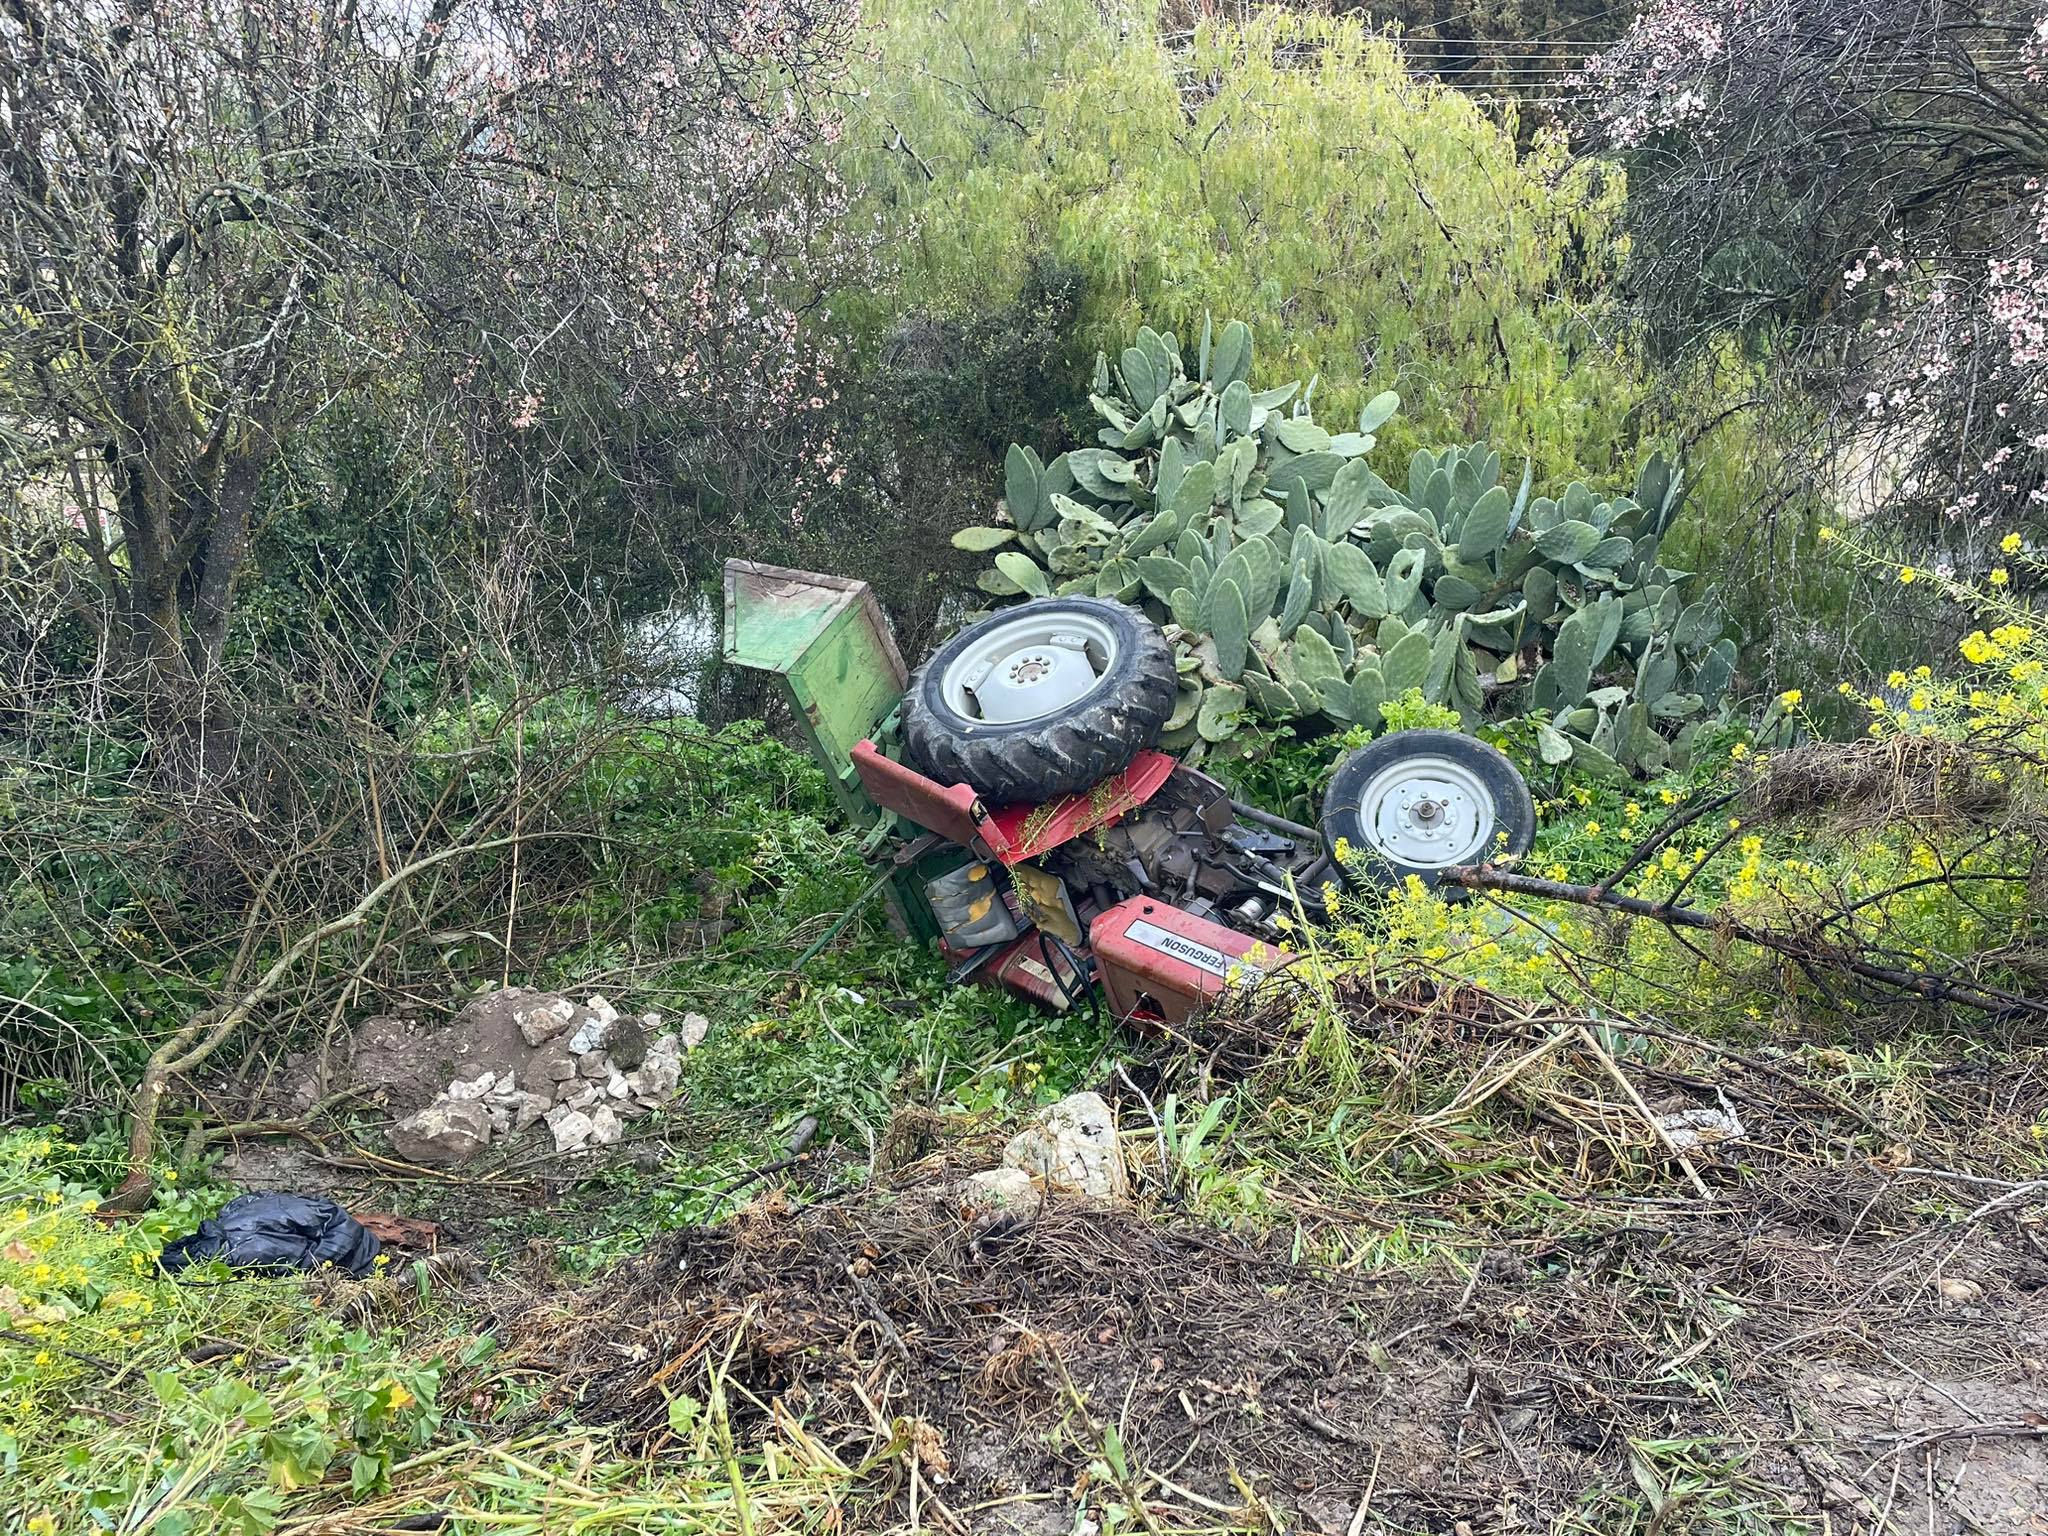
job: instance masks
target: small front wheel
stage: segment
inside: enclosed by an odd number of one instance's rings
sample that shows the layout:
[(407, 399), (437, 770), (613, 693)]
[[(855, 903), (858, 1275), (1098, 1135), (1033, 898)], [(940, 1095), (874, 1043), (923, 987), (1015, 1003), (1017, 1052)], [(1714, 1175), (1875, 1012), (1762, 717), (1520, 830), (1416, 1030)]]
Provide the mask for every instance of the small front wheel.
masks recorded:
[(1508, 758), (1492, 746), (1459, 732), (1420, 729), (1387, 734), (1348, 755), (1336, 768), (1323, 805), (1322, 830), (1327, 848), (1350, 884), (1390, 887), (1413, 875), (1434, 888), (1443, 869), (1525, 854), (1533, 842), (1536, 815), (1528, 786)]

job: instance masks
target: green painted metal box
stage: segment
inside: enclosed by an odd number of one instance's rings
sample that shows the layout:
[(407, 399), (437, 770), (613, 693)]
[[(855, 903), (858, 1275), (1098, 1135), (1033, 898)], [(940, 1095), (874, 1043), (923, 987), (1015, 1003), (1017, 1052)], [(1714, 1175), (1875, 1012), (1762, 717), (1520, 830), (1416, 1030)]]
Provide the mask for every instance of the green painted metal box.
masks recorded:
[(879, 810), (862, 792), (849, 755), (858, 742), (873, 735), (901, 699), (908, 673), (880, 607), (865, 582), (743, 560), (730, 560), (724, 570), (724, 658), (732, 664), (782, 675), (799, 721), (817, 757), (831, 775), (841, 803), (856, 822), (872, 822)]

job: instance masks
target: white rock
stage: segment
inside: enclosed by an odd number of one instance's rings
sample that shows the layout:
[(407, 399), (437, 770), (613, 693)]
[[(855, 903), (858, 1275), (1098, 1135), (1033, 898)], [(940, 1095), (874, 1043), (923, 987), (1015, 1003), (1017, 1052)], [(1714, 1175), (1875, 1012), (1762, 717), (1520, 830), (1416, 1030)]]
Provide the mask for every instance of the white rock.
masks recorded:
[(523, 1131), (546, 1115), (550, 1108), (550, 1101), (544, 1094), (524, 1093), (514, 1111), (513, 1131)]
[(642, 1016), (641, 1021), (650, 1037), (660, 1030), (662, 1022), (662, 1014), (650, 1011)]
[(698, 1047), (707, 1036), (711, 1022), (703, 1015), (693, 1012), (685, 1014), (680, 1026), (681, 1045), (686, 1049), (693, 1050)]
[(600, 1096), (600, 1089), (595, 1084), (585, 1084), (582, 1088), (564, 1102), (573, 1110), (589, 1110), (598, 1103)]
[(589, 1141), (593, 1128), (592, 1119), (578, 1110), (557, 1108), (546, 1117), (558, 1152), (564, 1152), (581, 1148)]
[(1719, 1142), (1744, 1140), (1747, 1128), (1731, 1110), (1700, 1107), (1660, 1116), (1658, 1122), (1674, 1147), (1681, 1151), (1688, 1151)]
[(601, 995), (593, 994), (587, 999), (586, 1007), (607, 1026), (616, 1021), (619, 1016), (618, 1011)]
[(675, 1035), (662, 1035), (652, 1042), (642, 1065), (629, 1076), (628, 1082), (631, 1092), (658, 1103), (673, 1096), (680, 1082), (681, 1069), (679, 1044)]
[(1011, 1140), (1005, 1150), (1003, 1164), (1043, 1181), (1050, 1188), (1067, 1189), (1101, 1201), (1125, 1199), (1128, 1183), (1112, 1112), (1099, 1094), (1084, 1092), (1071, 1095), (1040, 1111), (1031, 1125)]
[(1005, 1214), (1029, 1214), (1037, 1210), (1043, 1201), (1029, 1173), (1017, 1168), (1002, 1167), (971, 1174), (961, 1181), (958, 1192), (960, 1201), (970, 1220), (978, 1221)]
[(593, 1013), (581, 1022), (569, 1039), (568, 1046), (570, 1051), (580, 1056), (596, 1051), (601, 1050), (609, 1034), (611, 1022)]
[(628, 1097), (631, 1091), (626, 1074), (614, 1070), (607, 1082), (605, 1090), (608, 1097), (615, 1100), (622, 1100)]
[(471, 1080), (456, 1080), (450, 1083), (444, 1096), (454, 1101), (472, 1101), (485, 1099), (496, 1085), (497, 1075), (494, 1071), (486, 1071)]
[(591, 1128), (590, 1137), (593, 1143), (601, 1146), (616, 1143), (623, 1135), (623, 1124), (609, 1105), (600, 1105), (590, 1113)]
[(448, 1166), (467, 1160), (488, 1146), (493, 1130), (491, 1118), (483, 1106), (472, 1101), (442, 1099), (392, 1126), (387, 1136), (398, 1155), (407, 1161), (436, 1166)]
[(487, 1108), (494, 1135), (506, 1134), (510, 1129), (512, 1120), (511, 1110), (494, 1104)]

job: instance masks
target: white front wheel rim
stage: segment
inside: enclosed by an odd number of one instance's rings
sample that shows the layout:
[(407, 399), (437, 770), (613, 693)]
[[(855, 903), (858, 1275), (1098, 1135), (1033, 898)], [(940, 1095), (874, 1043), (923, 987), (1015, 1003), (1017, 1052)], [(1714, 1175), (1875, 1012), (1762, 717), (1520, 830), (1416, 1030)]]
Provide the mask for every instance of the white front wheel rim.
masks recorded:
[(972, 722), (1009, 725), (1027, 723), (1064, 713), (1097, 688), (1118, 659), (1120, 644), (1110, 625), (1093, 616), (1071, 612), (1034, 613), (1027, 610), (1011, 621), (992, 624), (944, 668), (939, 681), (942, 701), (957, 717)]
[(1486, 852), (1496, 821), (1492, 795), (1476, 772), (1446, 756), (1421, 752), (1389, 765), (1370, 778), (1359, 798), (1361, 828), (1374, 850), (1396, 865), (1413, 869), (1437, 869), (1473, 862)]

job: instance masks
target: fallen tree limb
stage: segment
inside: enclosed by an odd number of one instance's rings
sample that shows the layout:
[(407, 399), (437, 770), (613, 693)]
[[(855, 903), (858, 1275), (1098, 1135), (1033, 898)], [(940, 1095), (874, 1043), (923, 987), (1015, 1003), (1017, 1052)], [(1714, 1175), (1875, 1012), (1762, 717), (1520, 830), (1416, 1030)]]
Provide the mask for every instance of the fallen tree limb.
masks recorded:
[[(154, 1050), (146, 1065), (133, 1097), (128, 1173), (121, 1184), (103, 1203), (103, 1210), (134, 1212), (145, 1208), (155, 1187), (148, 1171), (162, 1098), (171, 1079), (202, 1064), (227, 1041), (302, 959), (328, 939), (361, 926), (386, 897), (421, 873), (456, 858), (502, 848), (538, 837), (578, 835), (565, 832), (512, 834), (450, 846), (415, 859), (380, 879), (349, 911), (306, 930), (277, 956), (264, 973), (229, 1004), (197, 1013)], [(238, 973), (250, 950), (252, 929), (230, 975)]]
[(1439, 880), (1469, 889), (1493, 891), (1614, 910), (1671, 926), (1714, 933), (1788, 957), (1802, 965), (1837, 970), (1898, 991), (1994, 1013), (2017, 1013), (2048, 1019), (2048, 1001), (1948, 976), (1881, 965), (1806, 933), (1761, 928), (1726, 917), (1619, 893), (1604, 886), (1573, 885), (1480, 865), (1451, 867), (1440, 871)]

